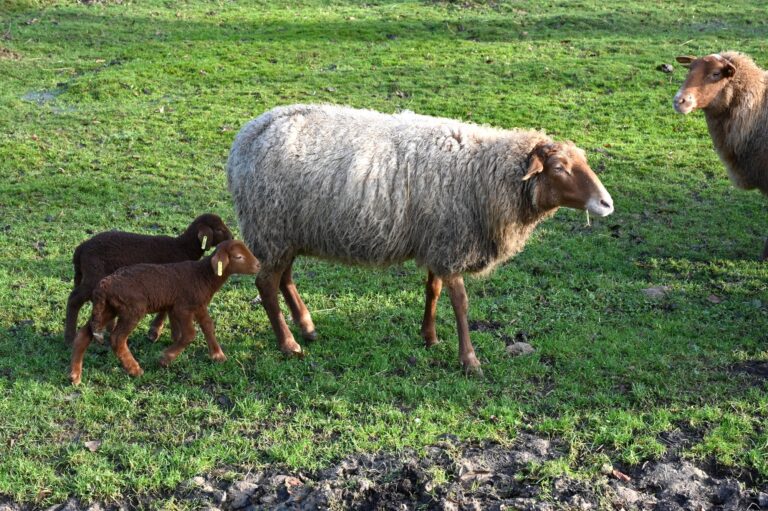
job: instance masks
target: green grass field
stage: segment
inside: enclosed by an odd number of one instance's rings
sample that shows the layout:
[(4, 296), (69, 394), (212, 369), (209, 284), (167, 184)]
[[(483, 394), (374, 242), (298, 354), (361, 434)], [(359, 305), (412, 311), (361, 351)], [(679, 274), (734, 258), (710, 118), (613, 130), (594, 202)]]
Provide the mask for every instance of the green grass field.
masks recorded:
[[(674, 2), (606, 1), (510, 3), (403, 1), (342, 2), (190, 1), (96, 2), (11, 0), (0, 6), (0, 465), (0, 495), (41, 506), (75, 496), (87, 501), (164, 494), (195, 475), (219, 468), (242, 472), (272, 463), (313, 471), (354, 452), (428, 447), (443, 434), (510, 443), (522, 429), (559, 439), (568, 447), (567, 463), (531, 469), (542, 475), (564, 470), (589, 479), (608, 461), (630, 465), (661, 457), (667, 447), (659, 435), (681, 427), (699, 438), (684, 455), (733, 470), (761, 486), (768, 481), (768, 398), (766, 380), (737, 369), (768, 360), (768, 265), (756, 261), (768, 232), (768, 201), (758, 193), (733, 189), (713, 149), (702, 114), (676, 115), (670, 101), (685, 76), (673, 57), (737, 48), (768, 68), (768, 24), (762, 2)], [(320, 340), (304, 344), (306, 359), (286, 359), (280, 354), (251, 278), (232, 278), (210, 306), (227, 363), (210, 363), (202, 336), (167, 370), (156, 363), (170, 336), (152, 345), (143, 338), (148, 320), (132, 335), (131, 348), (147, 373), (129, 379), (107, 347), (94, 345), (87, 351), (81, 387), (68, 385), (69, 350), (62, 338), (65, 304), (72, 285), (71, 255), (76, 245), (93, 233), (114, 228), (146, 233), (176, 234), (200, 212), (216, 212), (237, 230), (223, 170), (233, 136), (245, 122), (278, 104), (327, 101), (390, 112), (402, 109), (505, 127), (534, 127), (582, 146), (616, 202), (616, 214), (586, 226), (584, 212), (564, 210), (538, 228), (524, 252), (487, 278), (467, 280), (473, 339), (486, 377), (467, 378), (461, 373), (453, 314), (447, 296), (440, 301), (438, 331), (443, 343), (426, 352), (419, 337), (425, 272), (412, 264), (377, 270), (341, 266), (310, 259), (298, 260), (294, 275), (317, 325)], [(513, 359), (505, 354), (505, 342), (522, 331), (536, 348), (534, 355)], [(642, 289), (669, 285), (665, 298), (648, 299)], [(676, 64), (671, 75), (657, 69), (662, 63)], [(101, 441), (94, 453), (83, 444)]]

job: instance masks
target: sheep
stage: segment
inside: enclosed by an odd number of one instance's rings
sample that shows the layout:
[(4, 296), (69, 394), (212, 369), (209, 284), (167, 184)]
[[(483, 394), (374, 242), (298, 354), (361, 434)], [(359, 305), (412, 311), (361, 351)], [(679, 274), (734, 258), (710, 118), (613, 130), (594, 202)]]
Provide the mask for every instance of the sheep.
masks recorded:
[(382, 266), (413, 259), (427, 270), (426, 301), (421, 334), (427, 348), (438, 342), (435, 330), (436, 305), (444, 282), (448, 287), (457, 325), (460, 362), (467, 372), (482, 373), (469, 336), (467, 317), (468, 304), (462, 274), (485, 274), (521, 250), (535, 226), (562, 206), (585, 209), (601, 217), (613, 212), (613, 200), (587, 163), (585, 153), (571, 142), (555, 142), (539, 131), (502, 130), (406, 112), (392, 115), (331, 105), (294, 105), (274, 108), (244, 126), (234, 140), (227, 163), (228, 186), (244, 239), (263, 266), (255, 281), (282, 353), (301, 356), (303, 350), (293, 337), (279, 309), (277, 293), (279, 287), (304, 340), (316, 338), (315, 326), (292, 278), (291, 267), (296, 256), (308, 255), (351, 264)]
[(117, 323), (110, 338), (111, 347), (129, 375), (136, 377), (144, 372), (129, 350), (127, 344), (128, 337), (142, 318), (149, 313), (167, 313), (170, 318), (172, 335), (174, 343), (164, 351), (160, 364), (166, 368), (195, 338), (195, 322), (199, 323), (207, 342), (210, 358), (219, 362), (225, 361), (226, 357), (216, 339), (213, 324), (207, 309), (213, 296), (232, 274), (256, 274), (259, 270), (259, 262), (240, 240), (221, 241), (212, 255), (198, 261), (187, 261), (165, 264), (138, 264), (120, 268), (114, 273), (100, 280), (93, 294), (93, 308), (90, 322), (80, 329), (74, 341), (71, 362), (70, 379), (74, 385), (80, 384), (84, 353), (93, 338), (93, 333), (99, 331), (116, 318)]
[[(85, 303), (90, 300), (93, 291), (101, 279), (122, 267), (139, 263), (153, 263), (160, 264), (200, 259), (206, 249), (216, 246), (220, 242), (232, 239), (232, 234), (219, 216), (210, 213), (198, 216), (179, 237), (141, 235), (118, 231), (102, 232), (83, 242), (76, 248), (73, 256), (74, 276), (74, 290), (70, 293), (67, 304), (64, 335), (66, 343), (71, 344), (75, 336), (79, 311)], [(161, 335), (165, 314), (161, 313), (153, 321), (148, 336), (154, 342)]]
[[(749, 190), (756, 188), (768, 196), (768, 72), (758, 67), (750, 57), (738, 52), (730, 51), (719, 54), (712, 54), (699, 58), (688, 56), (677, 56), (677, 61), (690, 68), (686, 78), (673, 100), (673, 106), (678, 113), (687, 114), (697, 109), (702, 109), (716, 150), (727, 171), (731, 181), (738, 188)], [(761, 259), (768, 260), (768, 238), (766, 240)]]

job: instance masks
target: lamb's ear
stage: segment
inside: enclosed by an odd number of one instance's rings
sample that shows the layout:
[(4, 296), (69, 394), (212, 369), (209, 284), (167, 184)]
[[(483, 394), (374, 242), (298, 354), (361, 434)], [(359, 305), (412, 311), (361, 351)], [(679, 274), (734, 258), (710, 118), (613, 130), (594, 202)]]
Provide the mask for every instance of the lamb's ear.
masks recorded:
[(211, 258), (211, 266), (213, 270), (218, 276), (222, 276), (224, 271), (229, 263), (229, 256), (226, 250), (218, 249)]
[(209, 226), (203, 225), (198, 228), (198, 238), (201, 243), (201, 247), (204, 251), (209, 248), (210, 248), (213, 241), (213, 231)]
[(726, 60), (727, 64), (726, 65), (722, 70), (722, 73), (723, 77), (730, 77), (734, 76), (736, 72), (736, 68), (735, 67), (731, 62)]
[(685, 67), (689, 67), (690, 65), (697, 58), (694, 56), (676, 56), (676, 61), (681, 64)]
[(548, 154), (549, 149), (551, 148), (551, 144), (539, 144), (531, 151), (529, 164), (526, 175), (521, 180), (526, 181), (535, 175), (542, 172), (544, 169), (544, 162)]

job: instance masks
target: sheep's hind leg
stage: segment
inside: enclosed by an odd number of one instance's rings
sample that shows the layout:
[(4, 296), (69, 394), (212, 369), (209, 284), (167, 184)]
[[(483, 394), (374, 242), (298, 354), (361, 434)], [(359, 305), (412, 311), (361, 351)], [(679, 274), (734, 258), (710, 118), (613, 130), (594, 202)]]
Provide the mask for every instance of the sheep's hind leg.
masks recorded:
[(271, 272), (262, 271), (256, 278), (256, 284), (262, 300), (262, 304), (268, 316), (273, 329), (276, 335), (279, 348), (284, 354), (288, 355), (303, 356), (302, 348), (295, 340), (291, 332), (286, 323), (278, 303), (278, 293), (281, 276), (283, 272), (278, 270)]
[(92, 339), (92, 333), (90, 329), (90, 325), (87, 324), (79, 330), (74, 340), (71, 361), (70, 379), (73, 385), (80, 385), (82, 370), (84, 354)]
[(167, 313), (165, 311), (161, 311), (156, 315), (151, 324), (149, 331), (147, 335), (148, 339), (152, 342), (156, 342), (162, 334)]
[(111, 334), (110, 341), (113, 351), (121, 362), (124, 369), (130, 376), (135, 377), (141, 376), (144, 372), (130, 351), (127, 344), (128, 337), (138, 324), (140, 316), (135, 318), (120, 316), (115, 327)]
[(425, 310), (421, 330), (421, 334), (427, 348), (431, 347), (438, 343), (435, 325), (436, 319), (437, 303), (442, 290), (442, 286), (443, 282), (441, 278), (434, 275), (432, 271), (428, 271), (428, 276), (426, 284), (426, 291)]
[(765, 243), (762, 255), (761, 260), (765, 262), (768, 262), (768, 237), (765, 242)]
[(308, 341), (314, 341), (317, 337), (315, 327), (308, 309), (299, 294), (296, 286), (292, 278), (292, 269), (290, 264), (282, 275), (280, 281), (280, 289), (287, 304), (291, 312), (292, 321), (301, 329), (302, 338)]
[(466, 373), (481, 376), (483, 375), (480, 365), (469, 337), (469, 330), (467, 317), (468, 307), (468, 301), (464, 284), (463, 277), (459, 274), (454, 274), (444, 278), (444, 280), (449, 289), (450, 297), (456, 319), (459, 341), (459, 355), (460, 361)]
[(77, 321), (79, 313), (82, 307), (90, 298), (91, 292), (85, 287), (81, 285), (74, 288), (67, 300), (65, 327), (64, 336), (65, 340), (68, 344), (72, 344), (75, 338), (77, 327)]

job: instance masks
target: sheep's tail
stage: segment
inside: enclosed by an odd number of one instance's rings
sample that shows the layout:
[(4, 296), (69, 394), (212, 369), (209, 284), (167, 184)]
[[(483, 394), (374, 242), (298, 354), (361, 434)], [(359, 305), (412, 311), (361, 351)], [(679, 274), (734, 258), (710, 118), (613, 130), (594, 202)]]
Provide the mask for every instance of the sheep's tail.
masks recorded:
[(74, 278), (74, 282), (75, 286), (79, 286), (81, 284), (83, 276), (81, 268), (81, 254), (82, 250), (80, 245), (75, 250), (73, 256)]

